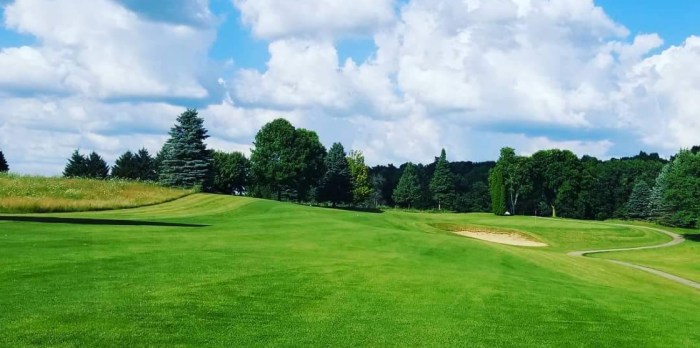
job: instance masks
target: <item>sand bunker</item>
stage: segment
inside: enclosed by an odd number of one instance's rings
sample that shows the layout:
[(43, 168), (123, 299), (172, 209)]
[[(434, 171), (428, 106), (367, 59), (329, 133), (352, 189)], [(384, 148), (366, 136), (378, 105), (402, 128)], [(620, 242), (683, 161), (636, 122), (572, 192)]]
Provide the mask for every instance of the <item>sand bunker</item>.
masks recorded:
[(526, 239), (525, 237), (519, 234), (513, 233), (504, 233), (484, 232), (462, 231), (458, 231), (453, 233), (455, 233), (463, 236), (496, 243), (518, 246), (537, 247), (546, 247), (547, 244)]

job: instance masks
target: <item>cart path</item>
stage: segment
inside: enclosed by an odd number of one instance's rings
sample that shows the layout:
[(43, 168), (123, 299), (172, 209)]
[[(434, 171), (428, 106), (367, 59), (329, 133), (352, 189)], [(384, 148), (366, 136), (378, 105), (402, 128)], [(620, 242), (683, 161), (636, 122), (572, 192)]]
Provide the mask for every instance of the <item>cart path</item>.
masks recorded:
[[(670, 236), (673, 239), (669, 242), (657, 245), (614, 249), (589, 250), (583, 251), (577, 251), (569, 252), (568, 255), (579, 257), (584, 257), (587, 255), (613, 252), (628, 251), (662, 248), (674, 246), (682, 243), (686, 240), (681, 235), (665, 230), (651, 227), (631, 225), (602, 223), (606, 225), (628, 227), (641, 228), (650, 230)], [(650, 273), (678, 283), (700, 290), (700, 283), (668, 273), (651, 268), (627, 262), (611, 259), (603, 259), (610, 262)]]

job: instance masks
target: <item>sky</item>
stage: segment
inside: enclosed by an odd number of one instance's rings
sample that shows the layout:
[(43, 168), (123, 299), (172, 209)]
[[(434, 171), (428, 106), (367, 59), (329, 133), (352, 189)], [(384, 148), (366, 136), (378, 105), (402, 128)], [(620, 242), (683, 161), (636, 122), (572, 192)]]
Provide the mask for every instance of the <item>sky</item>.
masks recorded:
[(0, 146), (14, 173), (59, 175), (73, 150), (99, 152), (110, 164), (123, 152), (144, 147), (154, 154), (161, 148), (176, 117), (188, 107), (197, 108), (211, 137), (206, 141), (211, 149), (249, 153), (256, 130), (279, 116), (299, 127), (315, 130), (326, 147), (341, 141), (346, 149), (362, 150), (369, 165), (411, 162), (429, 163), (445, 147), (449, 160), (496, 160), (500, 148), (508, 145), (524, 156), (547, 148), (562, 148), (602, 158), (634, 155), (642, 150), (670, 156), (682, 148), (700, 144), (700, 58), (700, 2), (681, 0), (313, 0), (0, 0)]

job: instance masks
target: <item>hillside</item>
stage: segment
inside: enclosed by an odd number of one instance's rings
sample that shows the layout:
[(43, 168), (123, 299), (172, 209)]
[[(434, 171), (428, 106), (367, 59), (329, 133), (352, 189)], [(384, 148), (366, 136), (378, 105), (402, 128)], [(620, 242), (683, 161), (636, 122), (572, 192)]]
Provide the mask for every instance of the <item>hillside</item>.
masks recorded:
[(0, 213), (23, 213), (68, 212), (116, 209), (136, 207), (161, 203), (177, 199), (192, 193), (193, 191), (167, 188), (152, 183), (114, 180), (99, 180), (76, 178), (69, 178), (26, 176), (0, 173)]
[[(660, 346), (688, 347), (699, 341), (700, 301), (697, 291), (652, 275), (597, 259), (567, 256), (566, 251), (665, 243), (667, 237), (633, 226), (626, 227), (566, 220), (553, 220), (528, 217), (498, 217), (488, 214), (429, 214), (394, 211), (366, 213), (312, 207), (246, 198), (196, 194), (166, 204), (115, 211), (43, 215), (5, 216), (0, 221), (0, 309), (0, 346), (40, 345), (335, 346), (589, 346), (593, 347)], [(544, 248), (513, 247), (466, 238), (447, 231), (454, 226), (478, 226), (522, 232), (550, 245)]]

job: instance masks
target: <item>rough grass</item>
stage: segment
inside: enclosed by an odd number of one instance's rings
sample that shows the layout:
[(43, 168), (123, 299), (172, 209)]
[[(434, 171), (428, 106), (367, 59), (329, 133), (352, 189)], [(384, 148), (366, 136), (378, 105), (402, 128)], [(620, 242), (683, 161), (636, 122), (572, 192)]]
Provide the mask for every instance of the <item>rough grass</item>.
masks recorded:
[(190, 191), (163, 187), (153, 183), (113, 180), (71, 179), (65, 178), (30, 176), (23, 176), (11, 174), (0, 174), (0, 213), (35, 213), (58, 212), (72, 212), (97, 210), (122, 209), (166, 202), (193, 193)]
[[(366, 213), (318, 208), (244, 198), (196, 194), (165, 204), (127, 210), (81, 213), (43, 215), (34, 223), (0, 219), (0, 346), (217, 346), (448, 347), (694, 347), (700, 340), (700, 295), (698, 291), (646, 273), (600, 260), (566, 256), (568, 250), (652, 244), (665, 241), (663, 236), (634, 228), (583, 222), (474, 214)], [(434, 226), (442, 223), (514, 229), (530, 233), (553, 246), (539, 249), (513, 247), (464, 238)], [(122, 218), (130, 221), (129, 225), (114, 223)], [(178, 227), (177, 223), (204, 227)]]

